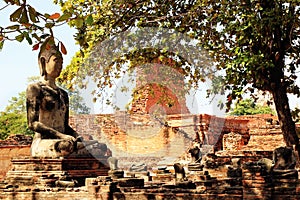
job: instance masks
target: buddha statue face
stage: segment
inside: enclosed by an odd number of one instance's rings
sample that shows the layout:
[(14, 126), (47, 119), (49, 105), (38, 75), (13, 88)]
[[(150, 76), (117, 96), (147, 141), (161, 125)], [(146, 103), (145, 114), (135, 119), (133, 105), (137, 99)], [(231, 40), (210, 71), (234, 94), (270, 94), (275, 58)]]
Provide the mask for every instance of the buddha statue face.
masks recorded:
[(48, 77), (57, 78), (60, 74), (61, 73), (63, 60), (62, 57), (60, 57), (56, 55), (52, 55), (49, 60), (49, 61), (45, 63), (45, 71)]
[(53, 45), (48, 49), (45, 49), (40, 52), (39, 55), (39, 62), (40, 72), (42, 76), (44, 76), (51, 77), (55, 79), (56, 78), (60, 75), (62, 69), (63, 61), (62, 55), (59, 50), (57, 46)]

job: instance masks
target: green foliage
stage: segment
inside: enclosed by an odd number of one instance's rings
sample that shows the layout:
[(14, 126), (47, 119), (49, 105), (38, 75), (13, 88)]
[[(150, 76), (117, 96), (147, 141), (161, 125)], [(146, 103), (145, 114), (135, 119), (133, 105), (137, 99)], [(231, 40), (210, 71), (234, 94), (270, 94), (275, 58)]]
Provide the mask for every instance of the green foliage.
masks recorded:
[(0, 139), (6, 139), (9, 135), (13, 134), (17, 134), (34, 135), (34, 132), (29, 129), (28, 130), (26, 114), (22, 113), (11, 113), (1, 112), (0, 115)]
[[(142, 48), (135, 52), (128, 52), (124, 59), (114, 60), (102, 73), (95, 70), (91, 63), (86, 63), (93, 48), (98, 44), (124, 31), (147, 27), (155, 27), (158, 33), (162, 27), (185, 34), (199, 42), (197, 48), (203, 48), (207, 49), (215, 62), (217, 70), (223, 69), (226, 73), (222, 78), (222, 84), (212, 90), (212, 94), (219, 92), (229, 91), (227, 107), (228, 109), (233, 99), (240, 98), (243, 93), (252, 92), (254, 88), (270, 91), (274, 89), (274, 84), (282, 84), (277, 82), (282, 80), (288, 92), (299, 94), (299, 87), (295, 85), (295, 70), (299, 65), (298, 59), (300, 50), (298, 41), (299, 37), (300, 15), (297, 1), (276, 1), (272, 0), (264, 1), (241, 0), (237, 1), (212, 0), (206, 1), (126, 1), (122, 0), (114, 1), (84, 1), (78, 0), (66, 1), (60, 0), (63, 12), (73, 13), (77, 17), (75, 21), (70, 21), (70, 25), (79, 30), (75, 38), (83, 48), (81, 53), (76, 55), (76, 62), (65, 73), (65, 80), (73, 80), (79, 69), (83, 67), (85, 71), (81, 81), (88, 75), (91, 75), (99, 81), (99, 86), (108, 85), (118, 74), (119, 68), (113, 68), (117, 62), (122, 66), (126, 61), (135, 59), (134, 67), (138, 63), (148, 62), (152, 52), (141, 55)], [(179, 62), (176, 67), (183, 69), (185, 77), (189, 77), (190, 83), (197, 85), (198, 81), (204, 79), (208, 73), (204, 66), (200, 72), (192, 69), (186, 62)], [(162, 50), (154, 49), (157, 56), (167, 57)], [(285, 57), (291, 58), (291, 62), (285, 65), (283, 61)], [(191, 52), (187, 52), (185, 58), (190, 57)], [(144, 60), (135, 60), (143, 56)], [(173, 49), (167, 49), (168, 54)], [(288, 74), (278, 73), (284, 71)], [(195, 69), (201, 69), (197, 65)], [(143, 41), (142, 37), (137, 39)]]
[[(62, 8), (62, 14), (57, 13), (51, 14), (42, 14), (24, 0), (5, 0), (6, 5), (2, 9), (8, 6), (16, 6), (15, 11), (10, 14), (11, 25), (7, 27), (0, 27), (0, 41), (2, 46), (4, 41), (14, 40), (21, 41), (26, 40), (29, 44), (41, 44), (41, 48), (45, 48), (47, 44), (53, 42), (54, 38), (52, 28), (67, 22), (78, 30), (75, 38), (82, 47), (81, 52), (77, 54), (72, 66), (68, 67), (63, 76), (70, 89), (75, 79), (84, 87), (83, 80), (88, 75), (93, 75), (98, 80), (98, 87), (111, 86), (113, 78), (120, 76), (121, 67), (130, 59), (132, 66), (147, 62), (154, 55), (143, 50), (131, 51), (124, 57), (114, 58), (101, 73), (92, 68), (91, 63), (83, 65), (86, 61), (95, 45), (128, 30), (147, 27), (163, 28), (174, 30), (178, 33), (182, 33), (199, 42), (197, 48), (203, 48), (207, 49), (215, 62), (217, 70), (224, 69), (227, 74), (221, 78), (224, 84), (216, 86), (211, 92), (213, 93), (229, 91), (227, 106), (228, 109), (233, 99), (240, 98), (243, 93), (250, 92), (255, 88), (270, 91), (274, 90), (274, 85), (284, 86), (287, 91), (299, 95), (299, 87), (295, 84), (296, 70), (299, 66), (299, 43), (294, 41), (299, 40), (300, 13), (299, 2), (291, 0), (277, 1), (273, 0), (261, 1), (245, 0), (231, 1), (224, 0), (170, 1), (131, 1), (120, 0), (116, 1), (72, 0), (55, 0), (54, 3), (59, 3)], [(197, 71), (199, 65), (192, 69), (189, 62), (175, 61), (175, 67), (183, 69), (183, 74), (189, 78), (189, 83), (197, 87), (197, 82), (204, 79), (208, 73), (203, 71), (208, 69)], [(172, 49), (160, 49), (154, 48), (156, 58), (175, 58), (169, 55)], [(83, 68), (84, 74), (78, 74), (79, 68)], [(191, 57), (191, 52), (187, 52), (184, 58)], [(284, 58), (289, 58), (291, 62), (283, 63)], [(19, 33), (11, 38), (12, 32)], [(34, 49), (38, 49), (40, 45), (34, 45)], [(138, 38), (140, 42), (144, 38)], [(127, 67), (126, 71), (130, 71)]]
[[(179, 28), (185, 22), (180, 22), (180, 19), (170, 17), (169, 21), (176, 20), (171, 24), (179, 23), (174, 30), (166, 23), (160, 24), (165, 20), (148, 25), (140, 19), (149, 14), (154, 18), (158, 12), (162, 15), (171, 10), (176, 13), (177, 2), (169, 2), (167, 3), (161, 2), (156, 5), (152, 2), (146, 1), (134, 2), (136, 1), (101, 1), (101, 4), (97, 1), (60, 1), (63, 12), (70, 12), (74, 11), (74, 15), (81, 19), (79, 24), (78, 21), (70, 21), (70, 25), (76, 28), (78, 31), (75, 38), (82, 47), (81, 51), (76, 54), (71, 63), (63, 72), (61, 78), (71, 89), (76, 83), (81, 87), (87, 87), (86, 77), (90, 76), (93, 81), (97, 83), (97, 92), (94, 91), (95, 96), (100, 99), (104, 99), (106, 89), (116, 85), (116, 82), (120, 80), (125, 74), (130, 76), (129, 82), (137, 78), (145, 78), (143, 77), (136, 77), (135, 70), (140, 70), (140, 67), (148, 64), (165, 66), (164, 74), (159, 74), (160, 78), (158, 84), (167, 85), (171, 82), (174, 83), (176, 78), (182, 82), (182, 77), (186, 79), (186, 84), (183, 91), (185, 93), (192, 87), (197, 87), (200, 80), (205, 82), (205, 77), (213, 77), (216, 70), (208, 54), (200, 45), (195, 43), (192, 45), (194, 37), (185, 31), (190, 29), (187, 27), (183, 30)], [(153, 73), (152, 69), (148, 70), (142, 67), (143, 73)], [(179, 79), (174, 76), (174, 68), (181, 77)], [(179, 9), (183, 9), (184, 4), (180, 3)], [(109, 101), (112, 96), (105, 96)], [(128, 87), (123, 89), (128, 91)], [(180, 94), (181, 97), (186, 94)]]
[(14, 113), (19, 114), (26, 113), (26, 93), (25, 91), (18, 93), (18, 97), (12, 97), (10, 101), (9, 99), (9, 104), (6, 106), (5, 111), (7, 113)]
[(90, 112), (90, 108), (84, 103), (84, 99), (83, 98), (80, 94), (79, 90), (77, 89), (69, 90), (71, 89), (67, 89), (62, 85), (64, 84), (59, 84), (60, 87), (64, 88), (67, 92), (69, 96), (69, 107), (70, 113), (71, 115), (76, 114), (89, 114)]
[[(75, 13), (77, 21), (70, 21), (70, 25), (77, 29), (76, 39), (83, 49), (79, 55), (82, 59), (77, 64), (73, 66), (71, 72), (82, 73), (78, 69), (83, 69), (83, 75), (78, 80), (90, 75), (97, 81), (99, 87), (110, 86), (128, 59), (137, 67), (139, 63), (147, 63), (153, 54), (141, 54), (146, 51), (135, 43), (130, 42), (125, 47), (132, 45), (137, 47), (126, 54), (118, 54), (121, 59), (115, 58), (102, 62), (91, 60), (87, 62), (90, 55), (102, 60), (101, 51), (109, 46), (95, 47), (107, 40), (118, 40), (120, 34), (129, 31), (138, 31), (147, 27), (155, 28), (158, 35), (163, 28), (187, 35), (195, 41), (196, 47), (206, 49), (212, 58), (216, 70), (224, 72), (224, 76), (219, 76), (217, 83), (209, 92), (213, 94), (220, 93), (228, 93), (226, 107), (228, 112), (234, 99), (241, 99), (244, 93), (253, 93), (254, 89), (270, 92), (273, 96), (278, 116), (281, 123), (285, 141), (290, 146), (299, 143), (294, 127), (287, 96), (287, 92), (300, 96), (300, 88), (294, 83), (297, 77), (296, 70), (299, 66), (300, 48), (300, 4), (298, 0), (214, 0), (183, 1), (179, 0), (170, 1), (158, 0), (149, 1), (145, 0), (137, 1), (129, 0), (105, 1), (59, 0), (63, 11)], [(194, 65), (190, 62), (185, 62), (177, 58), (178, 52), (168, 47), (165, 52), (163, 47), (168, 45), (163, 45), (162, 49), (156, 46), (152, 47), (158, 57), (171, 58), (177, 61), (174, 67), (182, 70), (182, 74), (188, 79), (188, 83), (196, 87), (198, 82), (208, 77), (215, 78), (214, 73), (204, 72), (210, 68), (206, 65)], [(140, 35), (132, 34), (136, 41), (148, 42), (140, 33)], [(188, 59), (193, 51), (188, 51), (179, 58)], [(124, 46), (112, 45), (116, 52)], [(167, 57), (175, 51), (176, 56)], [(93, 55), (93, 50), (99, 53)], [(285, 62), (287, 57), (290, 62)], [(130, 71), (129, 67), (124, 71)], [(168, 38), (173, 38), (171, 34)]]
[(34, 135), (34, 132), (29, 129), (27, 124), (26, 105), (26, 95), (25, 91), (20, 93), (18, 97), (12, 97), (5, 109), (5, 111), (0, 113), (0, 139), (4, 139), (10, 135), (11, 134), (19, 134)]
[[(0, 52), (4, 45), (8, 41), (16, 41), (20, 42), (27, 41), (28, 45), (33, 45), (32, 49), (36, 50), (40, 48), (47, 48), (47, 46), (54, 42), (55, 38), (53, 31), (52, 32), (53, 27), (62, 25), (66, 23), (71, 18), (72, 14), (65, 12), (61, 14), (59, 13), (48, 14), (48, 13), (43, 14), (26, 2), (26, 0), (4, 0), (4, 6), (0, 7), (0, 11), (10, 7), (15, 9), (8, 17), (11, 22), (8, 26), (4, 26), (0, 24)], [(66, 54), (66, 50), (62, 42), (59, 41), (62, 53)]]
[(269, 106), (265, 106), (257, 105), (254, 101), (253, 99), (245, 99), (235, 103), (235, 104), (234, 108), (232, 108), (229, 114), (232, 115), (238, 115), (236, 116), (245, 115), (264, 114), (275, 114), (274, 110), (272, 110)]

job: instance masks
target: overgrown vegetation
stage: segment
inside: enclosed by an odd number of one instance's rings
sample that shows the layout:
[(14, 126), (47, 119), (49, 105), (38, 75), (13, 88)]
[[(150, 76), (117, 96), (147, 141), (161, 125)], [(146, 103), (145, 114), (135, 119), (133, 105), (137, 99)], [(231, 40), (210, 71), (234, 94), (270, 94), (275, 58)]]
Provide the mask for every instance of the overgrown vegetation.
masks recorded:
[(253, 99), (247, 98), (235, 103), (235, 105), (231, 110), (229, 113), (231, 115), (235, 115), (239, 116), (244, 115), (265, 114), (275, 114), (275, 111), (270, 107), (269, 106), (257, 105)]

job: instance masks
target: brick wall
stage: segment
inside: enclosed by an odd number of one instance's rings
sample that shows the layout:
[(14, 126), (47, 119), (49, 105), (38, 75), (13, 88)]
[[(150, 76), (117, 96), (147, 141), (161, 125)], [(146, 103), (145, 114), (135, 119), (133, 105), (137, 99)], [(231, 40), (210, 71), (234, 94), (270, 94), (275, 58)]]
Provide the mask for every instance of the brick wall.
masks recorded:
[(185, 151), (191, 140), (189, 140), (169, 127), (166, 127), (158, 122), (149, 122), (149, 116), (145, 115), (144, 118), (139, 117), (140, 122), (138, 124), (136, 120), (131, 120), (129, 115), (123, 115), (82, 115), (70, 117), (70, 125), (81, 134), (85, 135), (87, 134), (100, 141), (107, 144), (112, 151), (113, 155), (118, 157), (129, 156), (156, 156), (158, 155), (162, 157), (176, 157)]
[(167, 87), (158, 85), (159, 84), (151, 83), (153, 84), (148, 84), (138, 89), (135, 93), (135, 98), (131, 105), (131, 112), (135, 114), (155, 114), (153, 115), (161, 114), (165, 115), (183, 113), (181, 114), (190, 113), (185, 103), (185, 98), (181, 98), (178, 94)]
[[(195, 133), (197, 132), (203, 135), (205, 144), (214, 145), (215, 151), (237, 149), (246, 151), (250, 150), (265, 151), (273, 151), (274, 148), (285, 145), (276, 117), (269, 115), (259, 115), (221, 118), (205, 114), (197, 115), (186, 114), (168, 115), (163, 119), (167, 124), (166, 127), (162, 121), (151, 119), (151, 115), (131, 115), (121, 112), (114, 115), (79, 115), (70, 117), (70, 124), (81, 134), (87, 134), (100, 141), (107, 144), (112, 151), (114, 156), (152, 156), (159, 155), (162, 157), (174, 157), (182, 155), (187, 149), (195, 137)], [(230, 148), (226, 146), (226, 139), (229, 133), (241, 136), (241, 141), (236, 141), (237, 147), (233, 147), (231, 143)]]
[[(188, 114), (178, 115), (168, 115), (165, 119), (168, 125), (167, 127), (159, 121), (151, 119), (151, 115), (129, 115), (125, 113), (118, 113), (114, 115), (103, 114), (101, 115), (78, 115), (70, 117), (70, 125), (86, 138), (91, 137), (107, 144), (114, 156), (122, 158), (128, 157), (122, 161), (129, 163), (133, 162), (152, 162), (156, 163), (160, 160), (171, 157), (175, 159), (182, 156), (186, 151), (195, 137), (195, 131), (203, 132), (207, 140), (208, 144), (215, 144), (215, 151), (228, 150), (226, 154), (236, 147), (230, 146), (230, 150), (223, 141), (225, 135), (232, 132), (243, 136), (245, 141), (237, 142), (239, 151), (268, 151), (272, 152), (276, 147), (285, 146), (279, 125), (276, 122), (276, 118), (270, 115), (263, 115), (236, 117), (230, 117), (223, 119), (208, 115), (192, 115)], [(0, 142), (0, 150), (1, 172), (0, 176), (4, 175), (9, 167), (10, 159), (16, 156), (26, 156), (30, 155), (30, 145), (18, 146), (17, 142), (13, 140), (9, 140)], [(244, 137), (249, 135), (248, 142)], [(14, 142), (14, 146), (11, 145), (8, 141)]]
[(174, 60), (169, 60), (153, 59), (151, 64), (136, 67), (137, 72), (136, 75), (136, 89), (134, 93), (134, 97), (133, 101), (131, 105), (131, 112), (135, 114), (178, 114), (178, 113), (182, 114), (189, 113), (186, 103), (185, 95), (188, 93), (184, 86), (185, 85), (183, 72), (174, 68), (170, 67), (174, 64)]
[(0, 146), (0, 180), (3, 180), (7, 172), (11, 167), (11, 159), (16, 157), (25, 156), (30, 156), (30, 145), (8, 145), (6, 146)]

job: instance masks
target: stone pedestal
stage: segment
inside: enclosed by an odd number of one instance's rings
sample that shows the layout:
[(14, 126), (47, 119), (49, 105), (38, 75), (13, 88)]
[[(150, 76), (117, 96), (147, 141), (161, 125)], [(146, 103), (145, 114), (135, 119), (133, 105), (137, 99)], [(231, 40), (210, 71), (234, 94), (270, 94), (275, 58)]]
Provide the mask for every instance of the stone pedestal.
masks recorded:
[(164, 168), (160, 168), (157, 170), (152, 171), (156, 174), (156, 175), (152, 177), (152, 180), (155, 182), (160, 182), (162, 183), (169, 182), (175, 179), (175, 174), (171, 173), (170, 170), (169, 171), (166, 167)]
[(191, 163), (189, 164), (188, 165), (188, 171), (203, 171), (204, 166), (202, 164), (198, 163)]
[(298, 171), (295, 169), (287, 169), (285, 170), (274, 170), (272, 173), (272, 181), (273, 185), (272, 196), (277, 198), (275, 199), (299, 199), (300, 192), (298, 188), (299, 182), (298, 175)]
[(128, 177), (135, 178), (142, 178), (147, 182), (152, 181), (152, 176), (150, 176), (150, 173), (146, 171), (137, 172), (129, 171), (131, 172), (126, 172), (126, 174)]
[(58, 180), (69, 181), (73, 181), (78, 185), (84, 185), (85, 178), (89, 177), (106, 176), (108, 175), (109, 168), (107, 162), (107, 157), (96, 158), (90, 157), (68, 158), (42, 158), (26, 157), (24, 158), (18, 158), (12, 159), (12, 168), (7, 174), (5, 179), (6, 185), (19, 186), (33, 186), (31, 185), (39, 186), (52, 187), (56, 184)]
[(272, 189), (273, 191), (272, 184), (272, 179), (269, 174), (261, 173), (262, 171), (261, 167), (249, 162), (250, 163), (245, 163), (242, 168), (242, 173), (243, 181), (242, 179), (243, 191), (243, 198), (246, 199), (273, 199), (272, 196)]
[(108, 174), (112, 179), (115, 179), (124, 178), (124, 171), (122, 170), (110, 170), (109, 169)]

